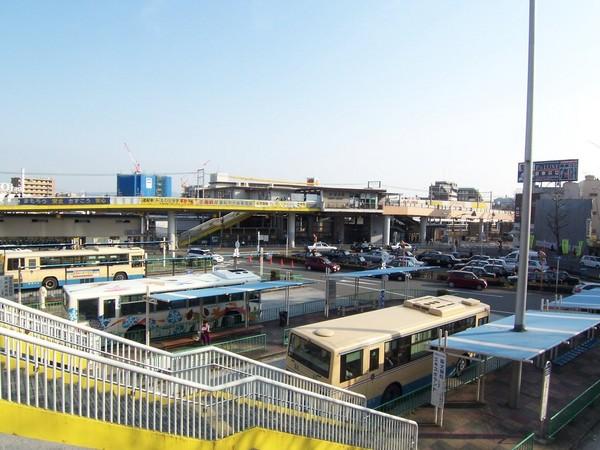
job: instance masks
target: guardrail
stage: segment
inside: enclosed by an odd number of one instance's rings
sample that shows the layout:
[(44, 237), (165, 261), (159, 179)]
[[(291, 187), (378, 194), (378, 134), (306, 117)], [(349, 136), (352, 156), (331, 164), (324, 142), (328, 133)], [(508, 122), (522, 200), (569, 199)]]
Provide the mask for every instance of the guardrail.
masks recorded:
[(535, 437), (535, 433), (532, 433), (527, 436), (521, 441), (512, 448), (512, 450), (533, 450), (534, 448)]
[(257, 351), (262, 351), (266, 350), (266, 334), (260, 334), (260, 335), (244, 337), (236, 339), (216, 343), (212, 346), (234, 353), (239, 354)]
[(415, 422), (396, 417), (299, 389), (259, 376), (253, 376), (214, 387), (177, 378), (49, 342), (0, 327), (0, 352), (5, 364), (0, 370), (0, 398), (7, 401), (88, 418), (135, 428), (206, 440), (217, 440), (254, 427), (359, 447), (387, 450), (417, 449), (418, 427)]
[[(420, 388), (388, 402), (382, 404), (375, 408), (377, 410), (398, 415), (412, 411), (421, 406), (430, 403), (431, 399), (431, 384), (429, 383)], [(449, 392), (461, 386), (472, 382), (486, 374), (496, 370), (501, 367), (507, 364), (507, 360), (492, 357), (484, 361), (469, 366), (458, 376), (450, 376), (446, 378), (446, 392)]]
[(358, 405), (366, 405), (366, 398), (362, 395), (299, 375), (214, 347), (205, 347), (175, 354), (151, 347), (108, 333), (54, 316), (5, 299), (0, 298), (0, 322), (6, 326), (27, 331), (51, 342), (56, 342), (80, 350), (145, 369), (165, 373), (191, 381), (198, 381), (205, 368), (216, 365), (237, 370), (240, 376), (250, 376), (257, 375), (285, 383), (307, 391), (315, 392)]
[(546, 430), (547, 437), (551, 439), (555, 437), (558, 433), (561, 430), (572, 421), (592, 403), (600, 397), (600, 380), (596, 381), (596, 382), (549, 419)]
[(105, 208), (109, 206), (136, 207), (141, 209), (156, 208), (163, 209), (173, 207), (183, 208), (198, 207), (209, 207), (255, 209), (262, 209), (269, 210), (276, 209), (293, 210), (320, 209), (322, 203), (314, 201), (255, 200), (249, 199), (221, 199), (199, 198), (163, 197), (129, 197), (105, 196), (103, 197), (94, 197), (44, 198), (40, 197), (4, 199), (0, 200), (0, 207), (18, 207), (22, 209), (29, 206), (33, 209), (73, 209), (84, 210), (97, 208), (101, 206)]

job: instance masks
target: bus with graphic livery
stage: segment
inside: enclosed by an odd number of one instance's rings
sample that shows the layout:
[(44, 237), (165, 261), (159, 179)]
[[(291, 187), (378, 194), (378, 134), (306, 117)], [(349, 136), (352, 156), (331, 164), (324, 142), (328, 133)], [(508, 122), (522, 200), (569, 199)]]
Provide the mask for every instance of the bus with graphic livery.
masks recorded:
[[(68, 319), (91, 326), (98, 329), (134, 340), (142, 340), (145, 332), (147, 294), (173, 293), (198, 289), (234, 286), (260, 282), (260, 276), (240, 268), (230, 270), (218, 270), (201, 274), (191, 274), (163, 277), (150, 277), (141, 279), (77, 285), (64, 285), (65, 303)], [(201, 318), (209, 321), (213, 327), (223, 327), (241, 324), (244, 319), (246, 310), (243, 295), (235, 293), (228, 295), (219, 295), (203, 298), (190, 298), (186, 295), (174, 302), (152, 302), (149, 306), (149, 316), (152, 338), (180, 335), (196, 331)], [(250, 292), (247, 299), (251, 318), (260, 313), (260, 294)]]
[[(290, 332), (286, 362), (286, 369), (293, 372), (365, 395), (370, 407), (378, 406), (410, 392), (431, 382), (432, 355), (428, 348), (429, 341), (436, 338), (439, 330), (450, 335), (489, 322), (490, 307), (476, 299), (445, 295), (438, 297), (428, 296), (404, 301), (404, 305), (391, 307), (293, 328)], [(470, 361), (466, 358), (449, 358), (449, 365), (458, 376)]]
[(49, 290), (56, 289), (63, 285), (90, 283), (111, 280), (123, 280), (141, 278), (145, 276), (145, 264), (146, 254), (143, 248), (135, 247), (87, 247), (83, 249), (45, 250), (7, 250), (0, 253), (0, 275), (12, 276), (15, 286), (19, 286), (23, 289), (34, 289), (43, 286)]

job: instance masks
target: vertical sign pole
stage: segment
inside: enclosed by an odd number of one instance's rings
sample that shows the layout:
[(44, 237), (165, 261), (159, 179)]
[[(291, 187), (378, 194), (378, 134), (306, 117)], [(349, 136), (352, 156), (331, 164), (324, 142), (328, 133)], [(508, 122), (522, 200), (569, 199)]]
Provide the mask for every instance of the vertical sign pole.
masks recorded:
[(146, 327), (145, 332), (145, 342), (146, 346), (150, 346), (150, 327), (149, 310), (150, 300), (149, 296), (150, 294), (149, 290), (149, 286), (146, 286), (146, 290), (145, 301), (146, 305), (145, 318), (145, 323)]

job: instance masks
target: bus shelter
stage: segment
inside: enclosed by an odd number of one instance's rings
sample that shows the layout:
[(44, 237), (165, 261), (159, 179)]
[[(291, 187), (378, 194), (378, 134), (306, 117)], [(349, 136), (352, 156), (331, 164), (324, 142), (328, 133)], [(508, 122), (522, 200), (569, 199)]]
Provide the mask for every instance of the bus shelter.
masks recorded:
[(550, 379), (551, 361), (559, 356), (559, 348), (563, 344), (570, 344), (568, 348), (582, 347), (587, 342), (595, 338), (597, 328), (600, 323), (600, 315), (571, 312), (547, 311), (534, 311), (528, 310), (525, 315), (526, 330), (519, 332), (513, 331), (515, 316), (511, 316), (451, 335), (439, 338), (430, 342), (430, 349), (436, 353), (443, 352), (450, 356), (469, 359), (484, 360), (490, 357), (513, 361), (513, 376), (511, 382), (510, 406), (514, 408), (518, 406), (520, 391), (521, 363), (536, 363), (536, 367), (543, 367), (540, 419), (545, 421)]
[(197, 289), (166, 293), (151, 294), (149, 298), (155, 301), (168, 303), (191, 299), (200, 299), (224, 295), (243, 294), (245, 315), (244, 321), (245, 327), (249, 327), (249, 304), (248, 293), (260, 292), (276, 290), (285, 290), (285, 296), (286, 312), (289, 308), (289, 291), (291, 287), (297, 287), (313, 283), (302, 281), (264, 281), (266, 282), (249, 283), (238, 285)]
[(546, 309), (551, 310), (574, 311), (587, 312), (596, 314), (600, 314), (600, 288), (586, 290), (559, 300), (552, 301), (547, 303)]
[[(336, 281), (346, 278), (354, 279), (354, 297), (358, 297), (360, 289), (360, 280), (364, 278), (372, 278), (376, 277), (381, 278), (381, 282), (379, 304), (380, 307), (384, 307), (386, 283), (390, 276), (397, 274), (407, 274), (435, 269), (437, 267), (389, 267), (385, 268), (374, 269), (334, 274), (329, 276), (326, 283), (326, 311), (328, 311), (328, 306), (332, 298), (335, 299), (336, 295)], [(405, 281), (405, 293), (404, 298), (407, 298), (407, 285)]]

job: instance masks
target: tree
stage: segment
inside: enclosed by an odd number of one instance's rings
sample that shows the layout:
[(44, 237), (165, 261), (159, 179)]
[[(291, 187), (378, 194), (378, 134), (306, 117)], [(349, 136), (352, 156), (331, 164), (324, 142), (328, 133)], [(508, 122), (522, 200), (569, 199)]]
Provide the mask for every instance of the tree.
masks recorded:
[(564, 193), (562, 188), (557, 188), (552, 197), (553, 203), (551, 210), (546, 216), (547, 224), (556, 242), (556, 247), (559, 253), (562, 253), (561, 238), (563, 229), (567, 227), (568, 223), (567, 221), (568, 217), (565, 202), (563, 197)]

